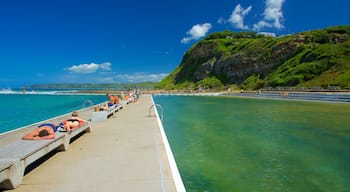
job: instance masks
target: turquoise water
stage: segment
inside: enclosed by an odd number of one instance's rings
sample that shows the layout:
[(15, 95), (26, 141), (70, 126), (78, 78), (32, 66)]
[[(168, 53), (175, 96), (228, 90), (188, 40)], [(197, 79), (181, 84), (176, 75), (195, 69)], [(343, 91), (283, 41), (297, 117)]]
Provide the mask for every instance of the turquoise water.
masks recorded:
[(154, 96), (155, 102), (162, 105), (164, 112), (163, 124), (176, 160), (182, 178), (187, 191), (255, 191), (259, 192), (288, 191), (321, 191), (344, 192), (350, 190), (350, 104), (280, 100), (236, 98), (213, 97), (169, 96)]
[(91, 100), (95, 104), (100, 103), (107, 100), (105, 95), (57, 95), (53, 94), (49, 95), (43, 94), (0, 94), (0, 105), (2, 109), (0, 112), (0, 133), (2, 133), (25, 126), (34, 123), (48, 119), (53, 117), (72, 112), (70, 111), (81, 109), (85, 100)]

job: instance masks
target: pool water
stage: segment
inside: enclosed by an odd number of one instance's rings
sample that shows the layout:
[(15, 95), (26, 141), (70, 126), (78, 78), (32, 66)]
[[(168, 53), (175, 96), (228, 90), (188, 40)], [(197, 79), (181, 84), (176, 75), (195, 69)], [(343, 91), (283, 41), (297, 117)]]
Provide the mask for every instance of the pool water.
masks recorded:
[(154, 101), (162, 106), (164, 115), (163, 124), (182, 178), (187, 191), (255, 191), (259, 192), (286, 191), (348, 191), (350, 187), (350, 104), (280, 100), (220, 97), (176, 96), (154, 96)]

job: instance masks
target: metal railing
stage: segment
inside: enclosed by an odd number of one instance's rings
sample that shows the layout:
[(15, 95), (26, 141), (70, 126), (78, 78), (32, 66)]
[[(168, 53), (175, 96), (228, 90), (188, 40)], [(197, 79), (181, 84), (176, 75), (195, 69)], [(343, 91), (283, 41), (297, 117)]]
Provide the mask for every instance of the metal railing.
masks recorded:
[(152, 109), (154, 106), (156, 111), (159, 107), (158, 115), (159, 113), (160, 116), (160, 120), (163, 121), (163, 109), (161, 105), (159, 104), (152, 104), (149, 109), (149, 117), (152, 117), (151, 111), (152, 113)]
[[(89, 100), (85, 100), (82, 104), (82, 107), (85, 108), (91, 106), (93, 106), (93, 101)], [(86, 105), (89, 104), (88, 106)]]

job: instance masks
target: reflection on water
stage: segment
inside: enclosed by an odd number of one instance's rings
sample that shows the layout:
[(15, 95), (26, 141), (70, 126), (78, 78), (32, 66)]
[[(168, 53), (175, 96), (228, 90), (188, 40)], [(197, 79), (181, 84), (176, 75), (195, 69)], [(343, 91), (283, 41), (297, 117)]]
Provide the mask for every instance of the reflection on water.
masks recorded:
[(350, 104), (344, 104), (298, 101), (213, 97), (165, 96), (155, 96), (153, 100), (163, 106), (164, 114), (164, 126), (187, 191), (317, 191), (347, 191), (350, 187), (348, 180), (350, 176)]

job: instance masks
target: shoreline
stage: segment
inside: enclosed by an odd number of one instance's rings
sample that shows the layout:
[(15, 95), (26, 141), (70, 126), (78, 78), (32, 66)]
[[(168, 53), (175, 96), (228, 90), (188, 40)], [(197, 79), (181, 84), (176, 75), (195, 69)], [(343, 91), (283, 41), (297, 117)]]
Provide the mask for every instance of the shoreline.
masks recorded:
[[(298, 100), (307, 101), (336, 102), (343, 103), (350, 103), (350, 90), (332, 90), (334, 91), (326, 90), (311, 90), (307, 91), (291, 90), (270, 90), (242, 91), (235, 90), (233, 91), (194, 91), (172, 90), (161, 90), (151, 89), (149, 90), (141, 90), (141, 94), (162, 95), (172, 95), (195, 96), (216, 96), (239, 97), (261, 98), (278, 99)], [(120, 95), (122, 91), (127, 94), (128, 90), (112, 90), (106, 89), (102, 90), (82, 90), (66, 91), (62, 92), (58, 91), (54, 94), (70, 95), (68, 94), (77, 95), (81, 94), (94, 95), (104, 95), (108, 93), (111, 94)]]
[(156, 93), (153, 95), (163, 95), (186, 96), (214, 96), (237, 97), (244, 98), (267, 99), (276, 99), (285, 100), (306, 101), (310, 102), (315, 101), (323, 102), (340, 103), (350, 103), (350, 92), (304, 92), (296, 91), (292, 92), (282, 91), (242, 91), (244, 92), (237, 91), (225, 92), (208, 92), (192, 93), (176, 92)]

